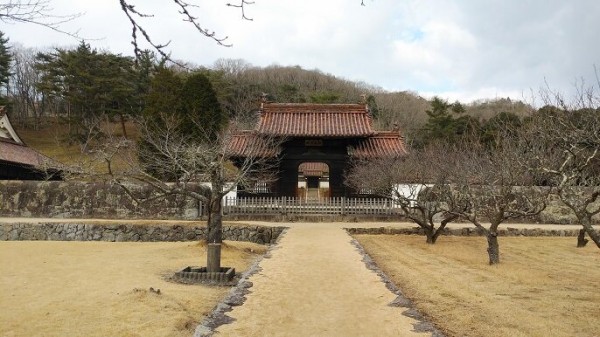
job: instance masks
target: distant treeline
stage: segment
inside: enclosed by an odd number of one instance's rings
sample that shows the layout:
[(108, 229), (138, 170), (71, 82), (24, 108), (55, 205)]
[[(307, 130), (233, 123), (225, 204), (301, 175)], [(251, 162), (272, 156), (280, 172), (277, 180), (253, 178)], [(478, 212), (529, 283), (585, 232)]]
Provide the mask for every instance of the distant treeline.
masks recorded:
[(385, 130), (399, 128), (410, 143), (418, 147), (428, 142), (430, 137), (437, 138), (474, 131), (481, 134), (489, 134), (490, 124), (494, 119), (520, 120), (532, 111), (532, 107), (522, 102), (503, 98), (466, 104), (452, 103), (436, 98), (428, 100), (411, 91), (390, 92), (362, 82), (354, 82), (315, 70), (307, 70), (297, 66), (280, 66), (256, 67), (243, 60), (220, 59), (211, 67), (201, 67), (167, 61), (158, 57), (152, 51), (146, 51), (137, 59), (95, 49), (85, 42), (74, 48), (58, 48), (44, 51), (7, 45), (10, 69), (6, 74), (4, 104), (8, 105), (13, 122), (23, 127), (37, 128), (42, 117), (54, 116), (69, 124), (73, 137), (83, 139), (99, 121), (111, 120), (124, 122), (129, 118), (143, 112), (150, 94), (151, 82), (161, 70), (167, 69), (183, 80), (199, 71), (209, 78), (228, 119), (234, 120), (243, 127), (251, 127), (256, 119), (261, 97), (266, 94), (268, 100), (276, 102), (351, 103), (367, 101), (373, 115), (375, 128)]

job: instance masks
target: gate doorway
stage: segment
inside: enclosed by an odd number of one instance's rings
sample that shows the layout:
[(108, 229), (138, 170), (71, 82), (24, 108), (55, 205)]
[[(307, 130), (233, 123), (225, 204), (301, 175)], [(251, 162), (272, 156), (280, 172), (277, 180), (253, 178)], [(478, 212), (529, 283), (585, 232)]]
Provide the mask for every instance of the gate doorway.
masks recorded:
[(298, 179), (296, 196), (299, 198), (308, 202), (317, 202), (323, 199), (330, 197), (329, 180), (329, 165), (323, 162), (303, 162), (298, 167)]

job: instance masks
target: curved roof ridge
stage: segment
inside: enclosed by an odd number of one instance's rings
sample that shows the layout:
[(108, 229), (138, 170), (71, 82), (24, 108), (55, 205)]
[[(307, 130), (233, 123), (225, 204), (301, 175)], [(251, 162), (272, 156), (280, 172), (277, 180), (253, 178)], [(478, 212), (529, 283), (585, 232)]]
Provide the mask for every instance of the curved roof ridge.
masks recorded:
[(307, 103), (264, 103), (260, 110), (260, 118), (256, 128), (257, 133), (279, 136), (312, 137), (340, 138), (363, 137), (374, 135), (371, 116), (366, 105), (362, 104), (329, 104)]

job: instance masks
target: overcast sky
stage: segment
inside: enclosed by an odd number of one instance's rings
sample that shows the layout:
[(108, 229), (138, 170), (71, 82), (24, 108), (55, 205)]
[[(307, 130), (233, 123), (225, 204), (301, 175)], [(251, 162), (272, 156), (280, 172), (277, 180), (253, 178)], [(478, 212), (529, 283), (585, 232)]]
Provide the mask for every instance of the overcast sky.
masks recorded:
[[(596, 0), (428, 0), (365, 0), (366, 6), (361, 6), (359, 0), (255, 0), (255, 4), (246, 7), (246, 13), (253, 21), (242, 20), (240, 10), (225, 5), (238, 0), (188, 0), (199, 5), (193, 11), (201, 24), (232, 44), (230, 48), (223, 47), (195, 32), (189, 24), (181, 21), (172, 0), (131, 0), (138, 10), (156, 15), (142, 21), (156, 42), (171, 42), (169, 49), (173, 57), (199, 65), (210, 66), (219, 58), (243, 59), (256, 66), (281, 65), (298, 65), (306, 69), (317, 69), (345, 79), (364, 82), (392, 91), (410, 90), (428, 98), (433, 95), (469, 102), (475, 99), (509, 97), (516, 99), (527, 97), (546, 82), (553, 88), (566, 92), (571, 91), (575, 82), (584, 79), (588, 85), (595, 84), (594, 65), (600, 69), (600, 1)], [(78, 31), (81, 36), (100, 39), (89, 41), (93, 47), (127, 55), (133, 54), (130, 42), (131, 29), (127, 19), (120, 9), (119, 0), (50, 0), (56, 14), (84, 13), (81, 17), (60, 27), (66, 31)], [(0, 23), (0, 29), (15, 43), (37, 48), (76, 45), (77, 40), (34, 25)]]

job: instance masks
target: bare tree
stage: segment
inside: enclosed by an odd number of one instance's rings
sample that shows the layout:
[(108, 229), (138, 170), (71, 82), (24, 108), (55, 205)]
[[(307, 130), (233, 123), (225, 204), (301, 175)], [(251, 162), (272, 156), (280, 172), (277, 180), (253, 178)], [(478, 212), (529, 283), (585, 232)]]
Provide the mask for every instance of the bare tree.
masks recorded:
[(355, 163), (346, 177), (346, 184), (357, 190), (368, 191), (383, 197), (391, 197), (395, 205), (399, 208), (403, 217), (415, 223), (424, 230), (427, 244), (434, 244), (443, 232), (447, 224), (460, 217), (456, 214), (449, 212), (448, 205), (443, 199), (441, 193), (448, 182), (448, 176), (440, 165), (444, 156), (443, 146), (433, 146), (419, 152), (412, 152), (404, 158), (386, 158)]
[[(511, 138), (505, 138), (492, 149), (486, 148), (476, 143), (471, 142), (457, 148), (447, 155), (452, 158), (450, 163), (446, 166), (451, 178), (451, 184), (447, 184), (442, 191), (442, 197), (448, 204), (448, 211), (467, 220), (473, 224), (486, 235), (488, 246), (487, 250), (490, 264), (496, 264), (500, 262), (500, 255), (498, 239), (498, 226), (507, 220), (538, 215), (545, 209), (549, 188), (532, 186), (534, 180), (526, 167), (520, 165), (518, 158), (523, 155), (515, 140)], [(482, 222), (490, 222), (489, 227), (484, 226)]]
[(543, 179), (545, 183), (555, 186), (556, 193), (564, 204), (570, 208), (582, 226), (578, 240), (578, 248), (587, 245), (586, 233), (600, 249), (600, 235), (593, 227), (593, 217), (600, 213), (600, 106), (599, 81), (597, 87), (578, 86), (576, 97), (568, 102), (563, 95), (548, 88), (543, 89), (541, 93), (542, 100), (548, 105), (534, 114), (521, 135), (523, 144), (527, 151), (526, 164)]
[(20, 122), (24, 123), (28, 118), (33, 117), (33, 127), (37, 130), (42, 112), (43, 96), (37, 86), (41, 79), (41, 72), (35, 66), (35, 60), (36, 50), (28, 48), (22, 48), (13, 46), (13, 53), (12, 74), (9, 87), (13, 102), (13, 112)]
[[(111, 138), (95, 143), (94, 150), (88, 152), (92, 155), (87, 162), (70, 169), (80, 179), (82, 174), (95, 174), (122, 188), (140, 206), (146, 201), (173, 195), (181, 195), (202, 203), (208, 215), (208, 234), (206, 240), (209, 245), (207, 264), (209, 271), (220, 272), (220, 251), (222, 239), (222, 201), (224, 196), (235, 189), (254, 186), (257, 180), (264, 181), (274, 177), (278, 163), (276, 157), (280, 140), (269, 138), (254, 137), (247, 142), (243, 154), (231, 147), (235, 133), (231, 128), (214, 136), (214, 132), (201, 132), (203, 126), (195, 125), (200, 131), (193, 135), (180, 133), (182, 121), (172, 114), (162, 114), (158, 124), (155, 118), (149, 119), (140, 116), (137, 120), (140, 137), (137, 145), (131, 141), (123, 138)], [(132, 182), (141, 183), (152, 188), (156, 193), (151, 196), (138, 194), (130, 188)], [(138, 158), (145, 165), (138, 165)]]

